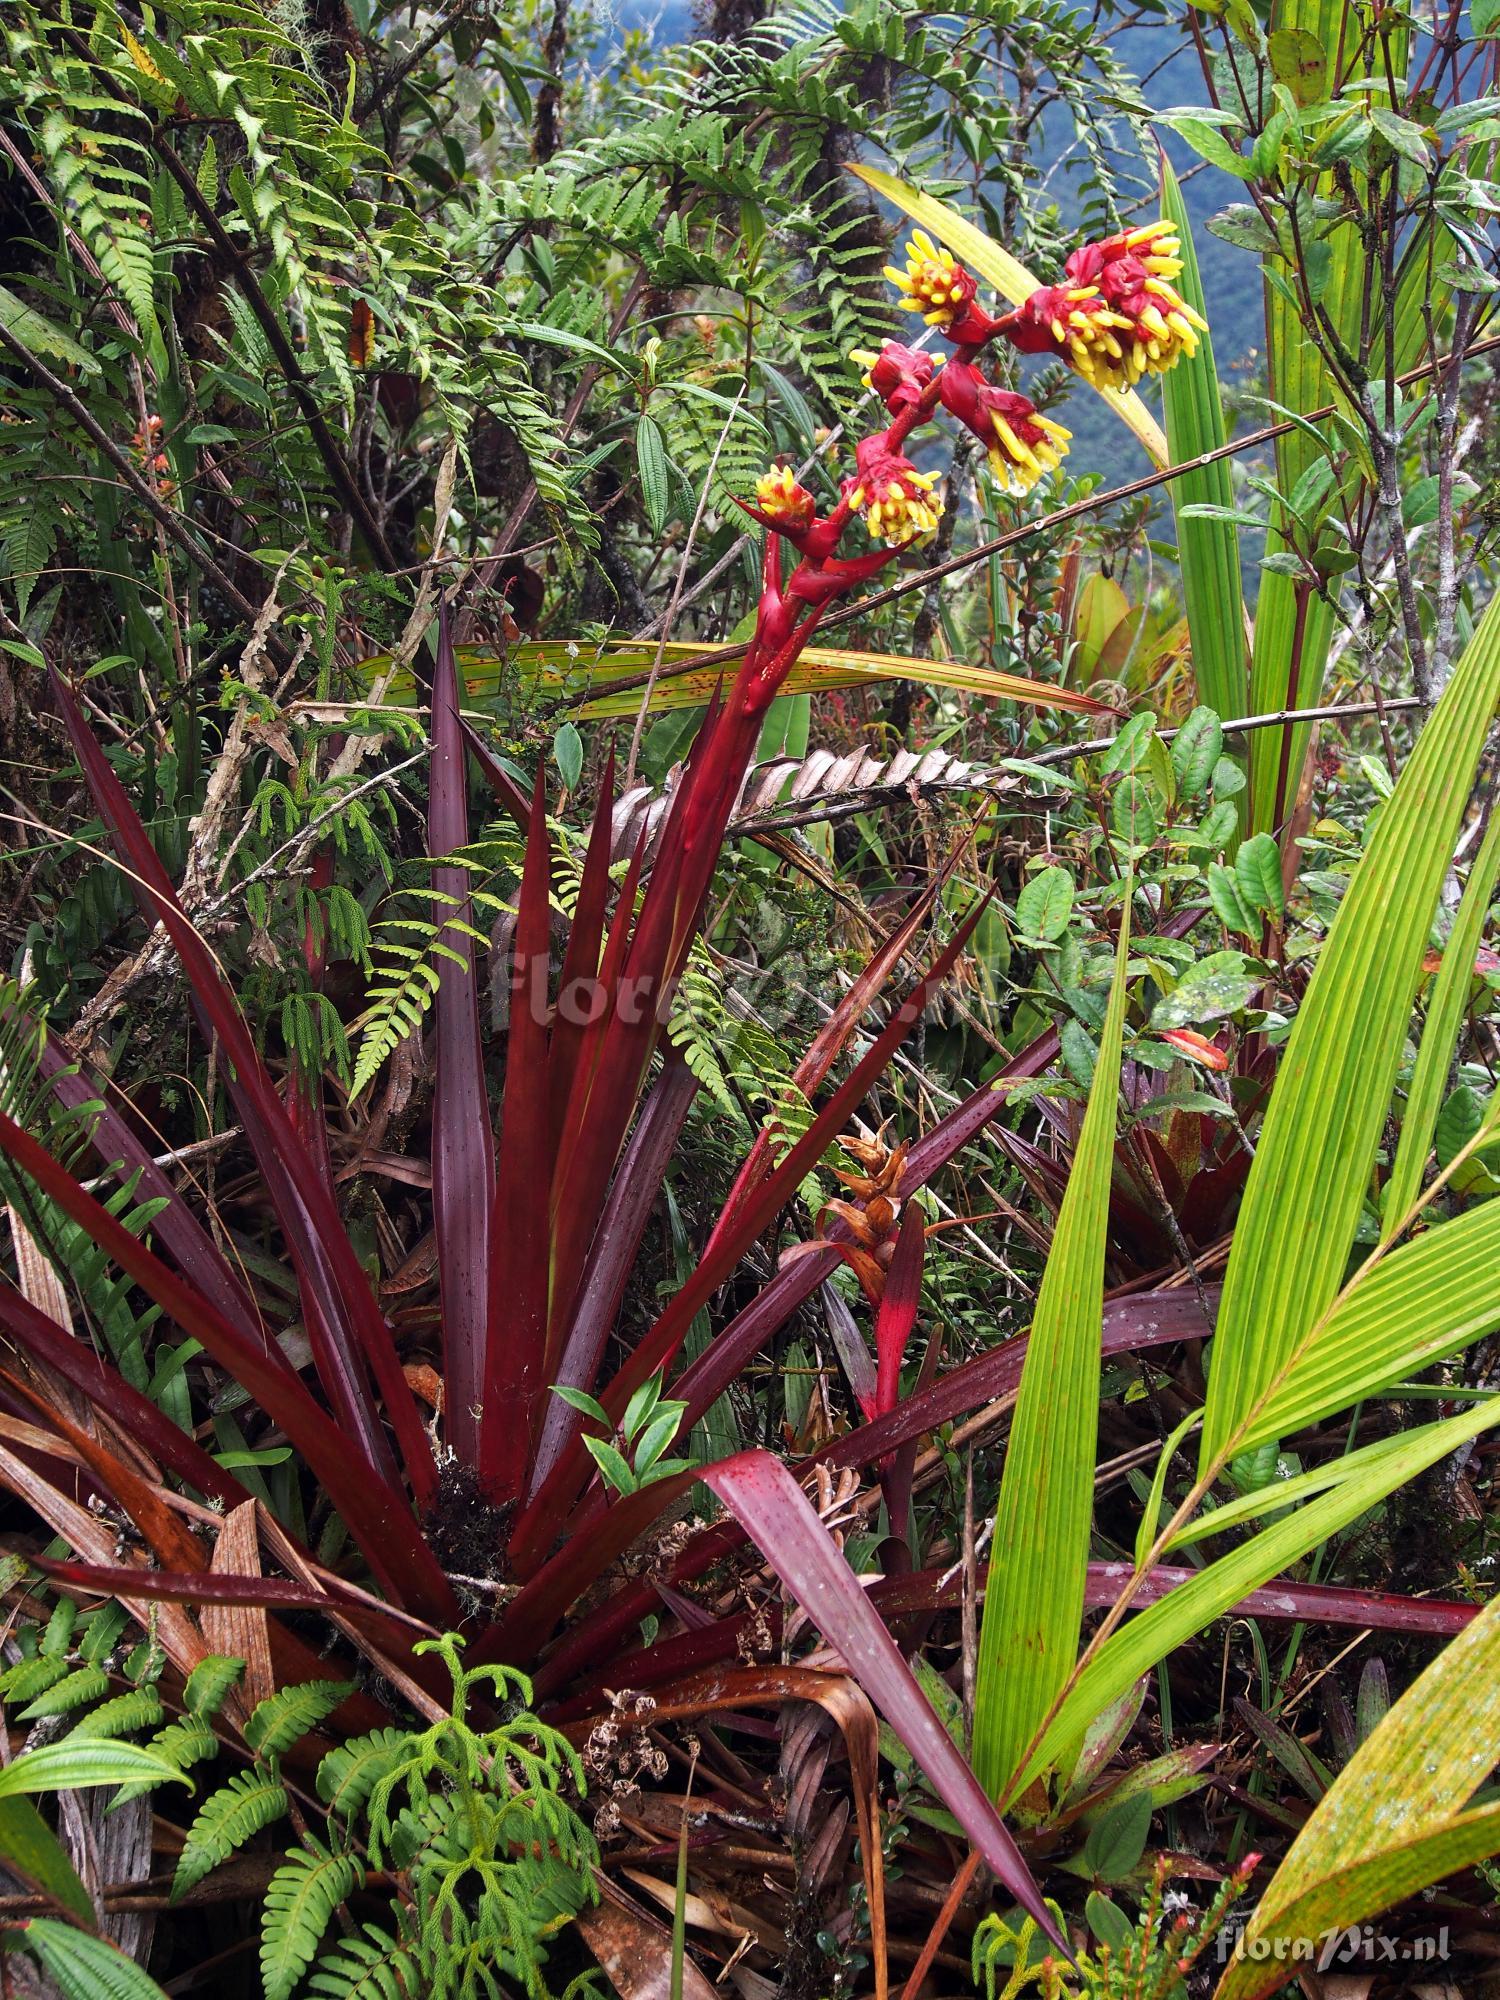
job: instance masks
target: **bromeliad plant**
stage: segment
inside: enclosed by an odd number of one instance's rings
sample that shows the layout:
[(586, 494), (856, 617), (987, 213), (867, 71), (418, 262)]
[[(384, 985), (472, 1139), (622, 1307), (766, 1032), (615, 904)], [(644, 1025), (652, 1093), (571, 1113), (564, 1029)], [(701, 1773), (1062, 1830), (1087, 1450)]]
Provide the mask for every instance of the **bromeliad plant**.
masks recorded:
[[(555, 862), (540, 776), (529, 801), (467, 727), (444, 613), (433, 681), (428, 840), (446, 913), (435, 1012), (431, 1198), (441, 1307), (441, 1418), (431, 1430), (338, 1206), (319, 1091), (304, 1078), (278, 1084), (211, 949), (193, 925), (70, 684), (54, 672), (52, 691), (88, 786), (149, 923), (160, 923), (181, 962), (272, 1210), (311, 1359), (305, 1378), (243, 1275), (141, 1146), (126, 1107), (9, 1009), (30, 1063), (134, 1203), (123, 1220), (46, 1143), (49, 1122), (0, 1113), (0, 1145), (42, 1242), (69, 1226), (237, 1384), (290, 1447), (360, 1555), (353, 1577), (318, 1561), (301, 1524), (305, 1495), (278, 1521), (227, 1464), (59, 1319), (48, 1292), (0, 1285), (0, 1321), (14, 1354), (0, 1384), (11, 1407), (46, 1425), (132, 1526), (126, 1545), (20, 1460), (0, 1454), (0, 1475), (80, 1556), (59, 1578), (157, 1608), (156, 1633), (184, 1679), (212, 1649), (186, 1606), (320, 1607), (384, 1672), (441, 1696), (422, 1638), (462, 1628), (476, 1666), (534, 1666), (540, 1700), (600, 1701), (600, 1677), (656, 1599), (653, 1576), (692, 1577), (735, 1544), (727, 1525), (692, 1533), (673, 1554), (650, 1552), (653, 1526), (694, 1478), (660, 1463), (669, 1432), (688, 1431), (849, 1250), (863, 1247), (872, 1275), (889, 1264), (896, 1210), (1003, 1105), (985, 1089), (899, 1162), (900, 1186), (859, 1188), (822, 1243), (755, 1294), (689, 1367), (674, 1374), (689, 1329), (850, 1121), (962, 951), (972, 917), (898, 1003), (799, 1136), (765, 1132), (742, 1167), (696, 1266), (618, 1367), (608, 1361), (628, 1280), (697, 1086), (662, 1036), (767, 709), (829, 608), (937, 525), (936, 479), (906, 457), (908, 439), (942, 406), (981, 434), (1010, 482), (1023, 488), (1055, 462), (1065, 434), (980, 374), (977, 352), (1003, 329), (981, 312), (967, 273), (917, 256), (910, 286), (955, 349), (946, 365), (891, 347), (874, 361), (892, 422), (856, 446), (854, 469), (827, 515), (785, 467), (767, 474), (748, 510), (769, 529), (756, 627), (733, 685), (712, 703), (650, 852), (642, 835), (610, 907), (612, 770), (606, 772), (555, 987), (551, 980)], [(702, 1474), (851, 1664), (987, 1858), (1040, 1922), (1048, 1919), (1014, 1847), (796, 1480), (771, 1458), (750, 1452)], [(470, 755), (524, 828), (498, 1141), (493, 1131), (467, 875)], [(882, 1464), (890, 1494), (901, 1493), (900, 1452), (937, 1419), (935, 1409), (899, 1401), (899, 1361), (915, 1312), (922, 1236), (915, 1228), (879, 1333), (882, 1357), (869, 1415), (847, 1462)], [(931, 914), (929, 892), (835, 1009), (793, 1079), (812, 1098)], [(238, 1560), (210, 1560), (181, 1496), (229, 1515)], [(313, 1662), (305, 1641), (271, 1617), (269, 1673), (307, 1680)], [(735, 1647), (713, 1629), (661, 1650), (680, 1674)], [(100, 1412), (91, 1432), (66, 1415), (63, 1383)], [(288, 1580), (262, 1579), (244, 1559), (259, 1539)], [(859, 524), (875, 546), (842, 552)]]

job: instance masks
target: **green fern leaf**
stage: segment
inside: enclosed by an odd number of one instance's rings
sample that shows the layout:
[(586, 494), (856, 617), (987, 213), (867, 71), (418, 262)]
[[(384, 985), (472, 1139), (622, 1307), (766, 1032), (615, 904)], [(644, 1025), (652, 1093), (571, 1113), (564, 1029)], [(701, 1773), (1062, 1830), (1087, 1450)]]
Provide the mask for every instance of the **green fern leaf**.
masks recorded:
[(0, 1695), (8, 1702), (32, 1700), (64, 1678), (68, 1672), (66, 1661), (43, 1655), (22, 1661), (0, 1673)]
[(187, 1842), (180, 1857), (171, 1892), (172, 1900), (180, 1897), (258, 1833), (284, 1815), (288, 1804), (285, 1789), (261, 1769), (238, 1773), (204, 1803), (188, 1831)]
[(263, 1757), (275, 1757), (289, 1749), (343, 1702), (352, 1691), (352, 1683), (344, 1681), (314, 1681), (281, 1690), (257, 1705), (245, 1726), (245, 1738), (251, 1749)]
[(337, 1910), (364, 1882), (364, 1872), (355, 1856), (330, 1852), (308, 1836), (309, 1846), (291, 1852), (268, 1886), (263, 1915), (260, 1961), (265, 2000), (288, 2000), (313, 1958)]
[(241, 1659), (217, 1655), (207, 1655), (190, 1673), (184, 1687), (184, 1706), (189, 1715), (208, 1716), (215, 1714), (231, 1690), (237, 1685), (245, 1670), (245, 1662)]
[(325, 2000), (414, 2000), (425, 1991), (418, 1959), (410, 1945), (371, 1925), (366, 1925), (362, 1936), (346, 1938), (337, 1949), (321, 1961), (309, 1980), (309, 1992)]
[(162, 1991), (154, 1980), (116, 1947), (69, 1924), (46, 1918), (31, 1918), (15, 1933), (17, 1944), (38, 1962), (65, 2000), (163, 2000)]
[(48, 1716), (64, 1715), (79, 1707), (98, 1701), (108, 1692), (109, 1682), (107, 1674), (98, 1666), (85, 1666), (67, 1674), (23, 1709), (18, 1719), (29, 1722)]
[(117, 1737), (141, 1729), (155, 1728), (161, 1721), (164, 1713), (160, 1699), (153, 1688), (140, 1688), (126, 1692), (102, 1703), (79, 1721), (71, 1733), (76, 1736), (107, 1738)]
[[(191, 1766), (217, 1755), (218, 1743), (208, 1722), (200, 1716), (188, 1715), (159, 1731), (147, 1747), (156, 1750), (185, 1773)], [(123, 1803), (152, 1789), (150, 1784), (143, 1782), (122, 1787), (116, 1803)]]
[(366, 1803), (375, 1787), (409, 1752), (409, 1736), (397, 1727), (387, 1726), (351, 1741), (329, 1752), (320, 1765), (316, 1780), (318, 1793), (331, 1810), (347, 1818)]

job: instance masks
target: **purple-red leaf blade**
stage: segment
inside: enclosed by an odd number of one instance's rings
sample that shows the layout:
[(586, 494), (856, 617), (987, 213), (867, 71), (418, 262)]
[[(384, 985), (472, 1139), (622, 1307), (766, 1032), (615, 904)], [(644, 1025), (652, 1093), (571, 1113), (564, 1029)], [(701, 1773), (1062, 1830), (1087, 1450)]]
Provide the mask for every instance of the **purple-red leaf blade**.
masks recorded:
[(767, 1452), (745, 1452), (704, 1470), (703, 1479), (737, 1518), (784, 1585), (841, 1656), (852, 1675), (916, 1759), (929, 1784), (953, 1814), (980, 1855), (1006, 1889), (1051, 1937), (1056, 1932), (1039, 1890), (1013, 1840), (970, 1767), (914, 1679), (892, 1637), (838, 1547), (789, 1471)]

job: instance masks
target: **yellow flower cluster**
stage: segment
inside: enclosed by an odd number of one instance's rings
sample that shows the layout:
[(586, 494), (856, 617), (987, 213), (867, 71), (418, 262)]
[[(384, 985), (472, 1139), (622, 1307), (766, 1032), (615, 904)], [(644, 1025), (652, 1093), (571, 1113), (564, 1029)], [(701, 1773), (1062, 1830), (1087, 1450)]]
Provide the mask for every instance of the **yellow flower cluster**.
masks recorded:
[(872, 538), (893, 544), (928, 537), (936, 531), (943, 512), (942, 498), (934, 490), (938, 474), (906, 470), (878, 482), (854, 485), (848, 496), (850, 507), (861, 515)]
[(1060, 467), (1073, 433), (1053, 420), (1033, 411), (1023, 424), (1014, 424), (998, 409), (991, 412), (997, 442), (989, 447), (988, 462), (997, 481), (1015, 497), (1022, 497), (1031, 490), (1045, 474)]
[(767, 473), (758, 480), (756, 491), (757, 506), (768, 520), (795, 532), (806, 529), (814, 518), (815, 506), (814, 496), (798, 482), (791, 468), (784, 465)]
[(903, 309), (919, 312), (929, 326), (944, 327), (963, 316), (975, 295), (975, 282), (947, 249), (940, 246), (925, 232), (917, 229), (906, 247), (907, 264), (904, 270), (890, 264), (883, 273), (903, 294), (898, 302)]

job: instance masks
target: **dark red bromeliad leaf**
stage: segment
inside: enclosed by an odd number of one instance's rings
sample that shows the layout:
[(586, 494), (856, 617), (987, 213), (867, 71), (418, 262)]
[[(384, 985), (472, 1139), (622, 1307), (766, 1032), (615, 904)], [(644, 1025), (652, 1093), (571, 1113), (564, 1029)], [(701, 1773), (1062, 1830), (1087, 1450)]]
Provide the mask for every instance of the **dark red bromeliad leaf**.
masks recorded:
[(381, 1313), (333, 1201), (300, 1139), (250, 1034), (245, 1018), (218, 962), (177, 899), (174, 887), (115, 771), (91, 732), (71, 687), (53, 671), (52, 688), (93, 799), (112, 836), (149, 923), (162, 922), (179, 957), (197, 1005), (224, 1049), (231, 1091), (296, 1266), (305, 1319), (321, 1381), (346, 1435), (345, 1450), (357, 1450), (380, 1479), (394, 1485), (396, 1471), (376, 1400), (376, 1391), (395, 1432), (406, 1471), (418, 1500), (430, 1500), (436, 1485), (436, 1464), (419, 1412), (403, 1378), (392, 1332)]
[[(481, 1034), (475, 940), (467, 934), (472, 917), (467, 870), (454, 865), (433, 869), (432, 888), (452, 901), (437, 912), (446, 923), (435, 1006), (435, 1074), (432, 1140), (433, 1211), (443, 1328), (446, 1437), (465, 1464), (476, 1462), (489, 1330), (492, 1205), (495, 1169)], [(439, 612), (439, 641), (432, 695), (432, 749), (429, 774), (428, 847), (432, 856), (452, 854), (468, 845), (467, 771), (454, 654), (446, 603)]]
[(282, 1428), (323, 1485), (384, 1585), (408, 1608), (448, 1618), (454, 1609), (453, 1594), (431, 1551), (423, 1541), (403, 1493), (375, 1476), (354, 1443), (287, 1368), (269, 1340), (251, 1341), (129, 1231), (29, 1134), (0, 1112), (0, 1149), (188, 1334), (200, 1341), (213, 1358), (255, 1396), (262, 1410)]
[(980, 1855), (1006, 1889), (1051, 1936), (1057, 1936), (1037, 1885), (995, 1808), (909, 1670), (886, 1625), (791, 1473), (767, 1452), (744, 1452), (705, 1470), (704, 1481), (733, 1514), (794, 1598), (841, 1656), (849, 1672), (913, 1754), (935, 1792), (951, 1810)]

